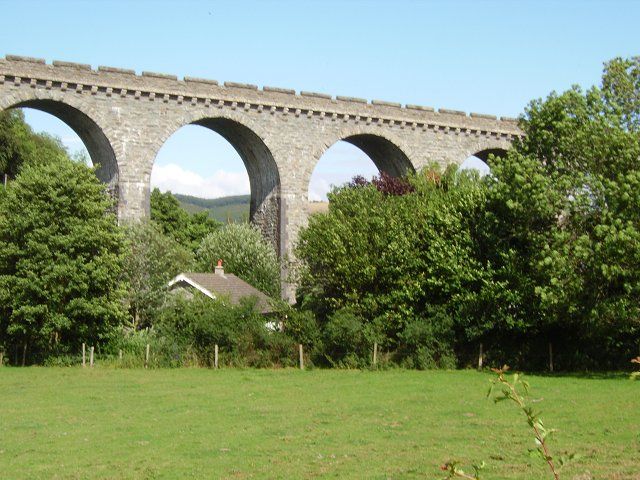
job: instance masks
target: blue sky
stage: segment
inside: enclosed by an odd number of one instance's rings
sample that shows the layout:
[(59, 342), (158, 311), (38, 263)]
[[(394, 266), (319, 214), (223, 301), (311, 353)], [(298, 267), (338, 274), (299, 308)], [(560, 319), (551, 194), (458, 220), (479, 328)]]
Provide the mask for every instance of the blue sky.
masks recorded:
[[(552, 90), (562, 91), (575, 83), (587, 87), (599, 82), (603, 62), (613, 57), (640, 55), (640, 1), (378, 1), (373, 0), (263, 1), (30, 1), (0, 0), (3, 23), (0, 33), (0, 55), (13, 54), (113, 66), (241, 82), (283, 87), (517, 117), (531, 99), (545, 96)], [(249, 191), (243, 166), (231, 147), (214, 134), (199, 127), (187, 127), (171, 137), (158, 156), (154, 170), (155, 182), (173, 190), (182, 188), (209, 196)], [(357, 172), (370, 174), (375, 170), (359, 151), (339, 143), (324, 156), (312, 180), (318, 185), (332, 183)], [(27, 114), (34, 128), (59, 135), (73, 150), (79, 147), (77, 138), (44, 114)]]

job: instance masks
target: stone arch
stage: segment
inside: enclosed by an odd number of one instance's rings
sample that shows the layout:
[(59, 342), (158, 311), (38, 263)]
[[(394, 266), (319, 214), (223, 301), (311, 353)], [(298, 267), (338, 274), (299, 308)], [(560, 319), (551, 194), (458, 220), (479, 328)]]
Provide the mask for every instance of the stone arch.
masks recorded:
[(486, 148), (475, 153), (471, 155), (476, 157), (489, 165), (489, 158), (491, 154), (497, 157), (502, 157), (507, 154), (507, 150), (504, 148)]
[(42, 95), (39, 91), (38, 94), (22, 95), (15, 97), (4, 98), (0, 104), (0, 110), (5, 110), (19, 108), (30, 108), (45, 112), (54, 116), (69, 126), (82, 140), (96, 169), (96, 176), (107, 185), (111, 194), (117, 197), (118, 179), (119, 168), (113, 146), (105, 130), (94, 119), (98, 116), (92, 112), (88, 112), (77, 105), (72, 105), (64, 99), (57, 98), (52, 95)]
[(364, 152), (372, 161), (379, 170), (393, 176), (401, 176), (416, 170), (406, 152), (399, 146), (400, 142), (383, 132), (369, 129), (358, 128), (341, 132), (337, 135), (325, 140), (321, 146), (312, 154), (313, 161), (305, 165), (305, 179), (307, 186), (312, 174), (323, 154), (332, 146), (340, 141), (344, 141), (355, 146)]
[(196, 125), (204, 127), (217, 133), (231, 144), (242, 160), (248, 173), (251, 193), (249, 220), (260, 229), (263, 235), (274, 247), (277, 253), (281, 255), (280, 234), (281, 221), (280, 202), (280, 173), (272, 152), (263, 139), (256, 131), (237, 118), (232, 118), (227, 115), (211, 115), (207, 112), (202, 114), (194, 114), (188, 118), (183, 119), (178, 126), (174, 125), (163, 132), (156, 154), (167, 139), (185, 125)]

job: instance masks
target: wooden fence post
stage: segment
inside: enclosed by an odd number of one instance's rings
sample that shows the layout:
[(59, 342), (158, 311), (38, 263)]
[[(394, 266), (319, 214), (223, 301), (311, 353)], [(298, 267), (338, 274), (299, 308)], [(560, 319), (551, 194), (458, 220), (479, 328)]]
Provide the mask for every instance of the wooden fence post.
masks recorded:
[(27, 344), (25, 343), (23, 347), (22, 363), (22, 367), (24, 367), (26, 364), (26, 360)]
[(146, 350), (145, 359), (144, 368), (148, 368), (149, 358), (150, 348), (150, 344), (147, 344), (146, 346)]
[(481, 342), (479, 347), (478, 366), (478, 370), (481, 370), (483, 366), (483, 345)]
[(376, 365), (377, 363), (377, 354), (378, 346), (377, 342), (374, 342), (373, 353), (373, 365)]
[(548, 345), (549, 355), (549, 371), (552, 372), (554, 371), (553, 356), (553, 349), (552, 344), (550, 341)]
[(91, 346), (90, 349), (90, 367), (93, 368), (94, 364), (94, 346)]
[(123, 357), (123, 353), (122, 349), (119, 349), (119, 359), (121, 362)]
[(215, 344), (214, 347), (214, 368), (217, 369), (218, 369), (219, 351), (219, 349), (218, 344)]
[(4, 366), (3, 365), (4, 353), (4, 351), (0, 351), (0, 367)]
[(86, 344), (84, 343), (82, 343), (82, 367), (85, 368), (86, 366)]
[(304, 364), (303, 349), (303, 345), (301, 344), (299, 344), (299, 366), (301, 370), (304, 370)]

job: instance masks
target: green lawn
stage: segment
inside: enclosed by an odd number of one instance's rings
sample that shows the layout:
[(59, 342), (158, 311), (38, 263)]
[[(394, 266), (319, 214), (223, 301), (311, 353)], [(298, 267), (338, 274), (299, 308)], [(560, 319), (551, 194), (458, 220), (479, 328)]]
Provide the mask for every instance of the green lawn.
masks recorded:
[[(59, 368), (5, 368), (0, 368), (0, 478), (16, 479), (57, 478), (342, 478), (374, 479), (403, 478), (442, 479), (439, 466), (452, 457), (466, 462), (486, 460), (486, 479), (549, 479), (543, 465), (526, 452), (534, 443), (522, 416), (513, 406), (503, 403), (497, 405), (485, 399), (489, 376), (471, 371), (386, 371), (208, 370), (204, 369), (138, 370)], [(563, 479), (588, 472), (592, 475), (577, 478), (640, 479), (640, 382), (629, 381), (623, 376), (596, 378), (528, 376), (536, 404), (542, 410), (545, 423), (560, 430), (550, 445), (554, 452), (567, 451), (580, 453), (582, 457), (564, 471)]]

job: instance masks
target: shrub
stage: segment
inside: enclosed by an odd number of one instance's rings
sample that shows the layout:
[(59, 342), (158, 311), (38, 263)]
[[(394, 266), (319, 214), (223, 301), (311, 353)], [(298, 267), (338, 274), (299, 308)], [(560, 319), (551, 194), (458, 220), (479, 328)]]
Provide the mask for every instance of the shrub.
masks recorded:
[(329, 318), (324, 328), (324, 350), (325, 356), (331, 365), (336, 366), (341, 366), (349, 368), (355, 368), (367, 365), (363, 355), (366, 348), (366, 339), (363, 319), (359, 316), (350, 308), (344, 308), (333, 313)]
[(308, 348), (319, 347), (322, 342), (320, 329), (314, 314), (309, 310), (297, 310), (290, 308), (286, 314), (284, 321), (284, 330), (287, 335), (298, 344), (301, 344)]
[(295, 352), (292, 339), (287, 339), (282, 333), (269, 330), (266, 325), (268, 319), (256, 311), (256, 299), (244, 299), (239, 306), (230, 305), (223, 299), (196, 298), (190, 299), (175, 297), (160, 312), (157, 324), (158, 335), (164, 339), (165, 348), (171, 345), (174, 350), (182, 355), (182, 362), (193, 363), (205, 366), (212, 366), (214, 361), (214, 346), (218, 344), (220, 355), (220, 362), (233, 365), (261, 367), (288, 364), (287, 359), (279, 356), (284, 355), (293, 358)]
[(400, 363), (405, 367), (421, 369), (438, 368), (452, 368), (456, 367), (455, 355), (453, 351), (453, 319), (442, 309), (436, 309), (431, 315), (414, 319), (408, 323), (400, 335), (401, 343), (399, 350)]

